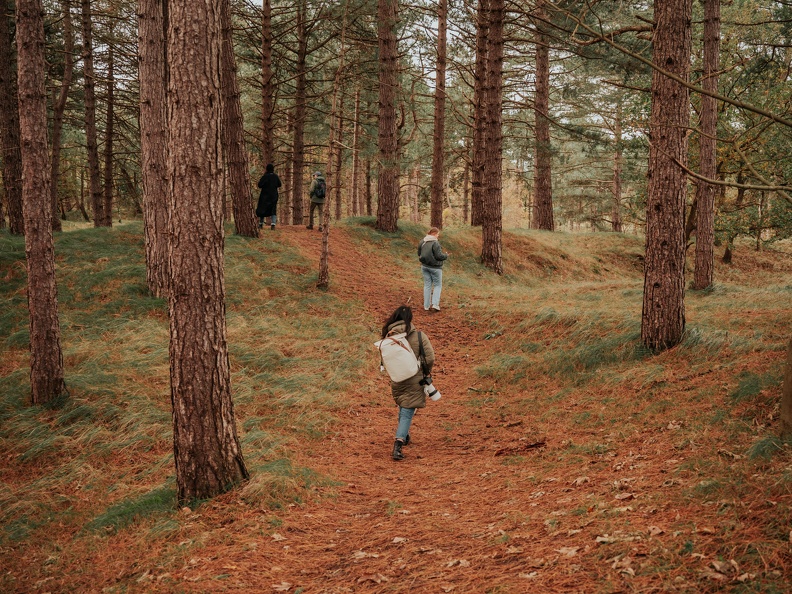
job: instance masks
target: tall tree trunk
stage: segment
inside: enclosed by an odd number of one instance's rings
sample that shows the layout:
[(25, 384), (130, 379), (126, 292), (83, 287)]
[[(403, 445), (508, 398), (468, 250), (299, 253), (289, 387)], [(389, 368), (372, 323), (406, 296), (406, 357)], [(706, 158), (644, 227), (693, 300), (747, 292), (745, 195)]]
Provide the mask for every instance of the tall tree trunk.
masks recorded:
[[(113, 152), (114, 88), (114, 55), (112, 41), (108, 48), (107, 114), (106, 121), (104, 155), (104, 186), (103, 199), (104, 225), (108, 227), (112, 227), (113, 205)], [(113, 30), (111, 25), (110, 33), (112, 38)]]
[(305, 0), (298, 0), (297, 9), (297, 20), (296, 27), (298, 42), (295, 82), (295, 103), (293, 123), (294, 131), (292, 148), (293, 160), (292, 215), (292, 221), (294, 225), (301, 225), (303, 221), (303, 210), (304, 190), (303, 186), (304, 166), (304, 132), (306, 113), (306, 78), (307, 40), (306, 9)]
[[(730, 232), (727, 236), (725, 249), (722, 258), (722, 262), (729, 265), (732, 261), (732, 257), (733, 243), (737, 236), (737, 232)], [(735, 203), (735, 210), (741, 210), (745, 197), (745, 188), (738, 188)], [(737, 184), (743, 184), (745, 180), (743, 171), (741, 168), (737, 173), (736, 180)]]
[(59, 218), (59, 197), (58, 188), (60, 177), (60, 160), (63, 122), (65, 109), (73, 76), (73, 63), (74, 39), (71, 15), (70, 0), (61, 0), (61, 7), (63, 15), (64, 61), (64, 71), (58, 96), (53, 106), (53, 113), (50, 188), (53, 216), (53, 231), (61, 231), (62, 227)]
[(790, 338), (787, 347), (787, 354), (783, 381), (782, 386), (782, 393), (780, 409), (781, 431), (783, 437), (792, 434), (792, 338)]
[(535, 117), (536, 150), (534, 176), (534, 202), (535, 206), (534, 229), (554, 231), (554, 223), (552, 193), (551, 164), (552, 157), (550, 140), (549, 113), (550, 68), (549, 63), (549, 38), (544, 32), (544, 21), (546, 17), (544, 7), (541, 3), (536, 11), (536, 65), (534, 109)]
[(357, 88), (355, 94), (354, 120), (353, 135), (352, 158), (351, 198), (352, 215), (356, 217), (360, 215), (361, 211), (361, 194), (359, 186), (360, 180), (360, 132), (361, 128), (360, 123), (360, 88)]
[(230, 0), (220, 0), (221, 52), (221, 87), (223, 91), (223, 145), (230, 186), (236, 234), (248, 237), (258, 237), (258, 227), (251, 196), (251, 185), (247, 151), (244, 138), (244, 128), (233, 43)]
[(166, 0), (138, 0), (138, 37), (140, 97), (141, 167), (143, 191), (143, 204), (147, 285), (150, 292), (157, 297), (164, 298), (168, 296), (169, 279), (168, 247), (169, 243), (168, 226), (167, 132), (166, 105)]
[[(0, 134), (2, 138), (3, 186), (5, 190), (6, 206), (9, 219), (9, 229), (12, 234), (21, 235), (25, 232), (22, 197), (22, 164), (20, 148), (20, 118), (14, 52), (14, 41), (11, 36), (10, 23), (12, 17), (4, 10), (0, 16)], [(6, 0), (0, 0), (12, 15), (14, 3)]]
[[(420, 165), (416, 164), (412, 171), (412, 181), (408, 195), (410, 198), (410, 208), (412, 216), (412, 222), (416, 223), (420, 222), (419, 202), (420, 186)], [(441, 205), (441, 211), (442, 209), (442, 203)]]
[(476, 55), (474, 73), (473, 128), (471, 209), (471, 226), (482, 225), (483, 190), (486, 154), (487, 150), (484, 144), (485, 115), (484, 90), (486, 85), (487, 67), (488, 36), (489, 18), (490, 14), (489, 5), (490, 0), (478, 0), (476, 23), (477, 28), (476, 39)]
[(80, 167), (80, 190), (79, 201), (78, 205), (82, 215), (85, 222), (90, 222), (90, 217), (85, 207), (85, 169), (82, 167)]
[(367, 216), (373, 216), (372, 199), (372, 190), (371, 167), (371, 160), (366, 158), (365, 163), (365, 192), (366, 212)]
[[(650, 127), (651, 141), (648, 172), (645, 273), (641, 336), (643, 344), (650, 350), (657, 351), (673, 347), (681, 341), (685, 327), (684, 294), (684, 275), (685, 257), (684, 224), (686, 193), (686, 175), (674, 161), (684, 164), (687, 160), (687, 140), (686, 133), (689, 123), (689, 90), (681, 84), (653, 70)], [(691, 0), (656, 0), (654, 5), (655, 27), (653, 46), (653, 62), (687, 80), (691, 45)]]
[(622, 232), (621, 204), (622, 184), (623, 151), (622, 142), (622, 119), (621, 102), (616, 106), (616, 112), (614, 124), (614, 152), (613, 175), (612, 189), (613, 197), (611, 226), (613, 232)]
[(397, 71), (398, 67), (398, 52), (396, 31), (398, 7), (398, 0), (378, 0), (379, 79), (379, 124), (378, 141), (379, 147), (378, 208), (376, 229), (387, 232), (396, 232), (399, 214), (399, 175), (400, 169), (398, 155), (399, 142), (396, 115), (396, 99), (398, 87)]
[(45, 404), (59, 397), (65, 390), (63, 359), (60, 341), (53, 235), (51, 226), (52, 210), (49, 192), (41, 190), (50, 188), (49, 158), (47, 144), (47, 108), (46, 104), (43, 11), (41, 0), (17, 0), (16, 31), (17, 50), (19, 59), (18, 76), (21, 151), (22, 159), (22, 195), (28, 280), (28, 295), (31, 360), (30, 373), (32, 404)]
[(483, 264), (498, 274), (503, 274), (502, 249), (502, 78), (504, 48), (503, 37), (505, 6), (504, 0), (489, 0), (487, 67), (486, 82), (484, 89), (485, 119), (484, 142), (486, 153), (482, 199), (482, 248), (481, 259)]
[[(696, 192), (697, 214), (695, 262), (693, 288), (699, 290), (709, 287), (713, 280), (714, 256), (714, 209), (716, 186), (699, 179)], [(704, 22), (703, 75), (702, 86), (706, 91), (717, 92), (718, 88), (719, 54), (720, 48), (720, 0), (703, 0), (705, 13)], [(713, 180), (717, 174), (717, 99), (708, 95), (701, 95), (700, 175)]]
[(174, 456), (179, 502), (209, 498), (225, 491), (248, 476), (237, 435), (230, 386), (230, 374), (226, 335), (223, 256), (224, 249), (221, 140), (222, 96), (220, 78), (221, 45), (220, 0), (168, 0), (167, 56), (169, 68), (167, 97), (169, 130), (168, 157), (171, 241), (170, 245), (171, 287), (169, 302), (170, 328), (170, 367), (173, 416)]
[[(328, 145), (328, 157), (326, 170), (328, 187), (326, 189), (326, 199), (322, 207), (322, 215), (321, 225), (323, 230), (319, 272), (317, 288), (328, 288), (330, 279), (329, 272), (329, 237), (330, 233), (331, 193), (335, 185), (336, 203), (340, 205), (340, 167), (335, 167), (338, 162), (336, 155), (341, 149), (341, 132), (343, 124), (342, 92), (341, 85), (344, 69), (346, 26), (346, 10), (345, 10), (342, 24), (339, 62), (336, 70), (331, 101), (330, 126)], [(340, 207), (337, 205), (337, 220), (340, 219)]]
[(446, 62), (447, 0), (438, 0), (438, 29), (436, 75), (434, 106), (433, 152), (431, 184), (431, 226), (439, 228), (443, 227), (443, 193), (444, 159), (445, 111)]
[(469, 188), (470, 166), (470, 161), (466, 158), (464, 159), (463, 182), (463, 222), (467, 225), (469, 217)]
[(342, 179), (341, 170), (343, 158), (344, 102), (343, 90), (339, 88), (338, 104), (336, 118), (337, 126), (336, 139), (336, 146), (334, 150), (335, 162), (334, 168), (336, 177), (334, 186), (335, 200), (335, 216), (337, 221), (342, 218)]
[(274, 127), (273, 116), (275, 100), (274, 95), (274, 80), (272, 68), (272, 37), (271, 14), (271, 0), (262, 0), (262, 134), (262, 169), (269, 163), (274, 163), (275, 159), (274, 152)]
[[(282, 179), (283, 185), (283, 199), (279, 201), (279, 205), (280, 211), (279, 216), (281, 221), (285, 224), (292, 220), (291, 213), (291, 201), (293, 178), (293, 155), (290, 147), (287, 146), (285, 150), (284, 167)], [(291, 114), (286, 113), (286, 137), (290, 139), (293, 135)]]
[(89, 173), (89, 187), (95, 227), (105, 226), (103, 197), (101, 188), (97, 137), (95, 83), (93, 52), (91, 11), (90, 0), (81, 0), (81, 14), (83, 45), (84, 99), (86, 144)]

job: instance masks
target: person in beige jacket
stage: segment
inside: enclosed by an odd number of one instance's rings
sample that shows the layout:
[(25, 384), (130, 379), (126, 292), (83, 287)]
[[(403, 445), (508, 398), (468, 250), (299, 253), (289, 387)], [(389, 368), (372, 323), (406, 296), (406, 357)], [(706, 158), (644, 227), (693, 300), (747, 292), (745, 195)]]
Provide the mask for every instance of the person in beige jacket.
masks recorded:
[[(426, 407), (426, 396), (422, 382), (424, 375), (429, 376), (435, 361), (435, 354), (430, 341), (425, 333), (421, 332), (420, 337), (424, 352), (424, 359), (421, 363), (423, 368), (412, 377), (400, 382), (391, 382), (391, 389), (394, 400), (399, 408), (398, 423), (392, 455), (393, 460), (404, 460), (404, 455), (402, 451), (403, 446), (410, 443), (410, 429), (413, 417), (417, 409)], [(391, 334), (406, 333), (406, 339), (420, 362), (419, 333), (412, 323), (412, 311), (410, 307), (404, 305), (397, 308), (388, 318), (385, 322), (382, 329), (382, 339)]]

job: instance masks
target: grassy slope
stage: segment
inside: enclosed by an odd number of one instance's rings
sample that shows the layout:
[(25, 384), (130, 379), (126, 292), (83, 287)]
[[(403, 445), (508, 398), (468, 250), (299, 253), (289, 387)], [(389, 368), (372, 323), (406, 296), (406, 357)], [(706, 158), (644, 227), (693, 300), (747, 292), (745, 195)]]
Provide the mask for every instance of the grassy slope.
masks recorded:
[[(685, 465), (662, 479), (690, 481), (689, 499), (722, 507), (724, 523), (756, 523), (756, 541), (742, 543), (741, 567), (760, 558), (772, 568), (787, 563), (791, 519), (789, 451), (770, 436), (777, 411), (782, 361), (792, 305), (790, 256), (738, 249), (733, 267), (719, 267), (714, 290), (687, 294), (688, 333), (681, 347), (654, 357), (640, 348), (641, 242), (633, 236), (607, 234), (579, 235), (518, 232), (505, 235), (506, 277), (494, 278), (476, 262), (479, 234), (468, 229), (443, 233), (443, 245), (455, 254), (445, 274), (446, 304), (462, 310), (491, 348), (478, 370), (478, 393), (470, 399), (471, 413), (495, 420), (528, 417), (539, 433), (551, 430), (563, 419), (574, 427), (560, 452), (532, 461), (538, 472), (552, 475), (555, 465), (592, 454), (607, 458), (623, 442), (661, 438), (687, 457)], [(53, 409), (29, 408), (23, 242), (0, 234), (0, 271), (3, 308), (0, 318), (0, 546), (15, 567), (23, 558), (57, 567), (64, 547), (96, 549), (108, 534), (145, 532), (171, 558), (188, 555), (190, 546), (175, 545), (183, 519), (175, 512), (170, 435), (166, 304), (146, 296), (141, 224), (134, 223), (111, 229), (84, 229), (57, 237), (60, 314), (70, 399)], [(270, 522), (278, 523), (277, 508), (309, 498), (312, 486), (333, 481), (318, 468), (299, 467), (292, 454), (298, 442), (315, 442), (331, 431), (344, 388), (368, 372), (367, 349), (372, 328), (361, 322), (347, 324), (347, 313), (358, 305), (314, 290), (315, 266), (267, 235), (252, 244), (230, 235), (227, 241), (228, 326), (233, 388), (244, 453), (254, 478), (241, 492), (248, 505), (273, 510)], [(406, 275), (414, 270), (414, 246), (423, 230), (409, 224), (387, 241), (366, 224), (348, 227), (363, 251), (402, 263)], [(26, 589), (5, 572), (0, 578), (1, 590)], [(762, 583), (768, 592), (784, 580), (768, 574)], [(522, 463), (518, 455), (504, 463)]]

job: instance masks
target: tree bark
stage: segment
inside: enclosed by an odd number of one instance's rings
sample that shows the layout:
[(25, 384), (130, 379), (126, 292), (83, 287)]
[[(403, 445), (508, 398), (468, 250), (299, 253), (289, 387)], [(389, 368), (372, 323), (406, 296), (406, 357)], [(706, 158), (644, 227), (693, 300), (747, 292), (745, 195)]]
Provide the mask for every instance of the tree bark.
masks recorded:
[[(9, 231), (16, 235), (23, 235), (25, 231), (22, 198), (22, 161), (20, 147), (20, 117), (17, 87), (16, 62), (14, 58), (14, 41), (11, 34), (10, 24), (12, 17), (4, 11), (0, 16), (0, 135), (2, 136), (3, 186), (5, 190), (6, 206), (9, 219)], [(3, 0), (5, 6), (13, 16), (14, 3)]]
[[(684, 271), (685, 261), (684, 222), (686, 195), (686, 177), (684, 171), (674, 162), (687, 163), (687, 141), (686, 132), (689, 122), (689, 91), (685, 86), (654, 71), (652, 77), (652, 98), (650, 122), (651, 143), (649, 156), (646, 231), (645, 275), (641, 334), (643, 343), (649, 350), (658, 351), (673, 347), (681, 341), (685, 327), (684, 294)], [(691, 43), (691, 0), (655, 0), (655, 28), (653, 46), (653, 62), (687, 81)]]
[(293, 176), (292, 199), (292, 221), (294, 225), (303, 225), (303, 210), (304, 190), (303, 186), (304, 166), (304, 132), (306, 113), (306, 78), (307, 40), (306, 9), (305, 0), (299, 0), (297, 7), (297, 18), (296, 29), (298, 41), (295, 81), (295, 104), (293, 121), (294, 131), (292, 149)]
[(535, 229), (554, 231), (554, 219), (552, 193), (551, 164), (552, 156), (550, 139), (549, 102), (550, 78), (549, 55), (549, 37), (545, 34), (543, 29), (546, 16), (543, 4), (540, 3), (536, 11), (536, 57), (535, 96), (534, 105), (536, 144), (534, 178), (534, 193), (535, 215), (533, 219)]
[(477, 27), (476, 42), (476, 58), (474, 72), (473, 129), (471, 208), (471, 226), (482, 225), (483, 189), (485, 171), (486, 149), (484, 143), (485, 115), (484, 90), (486, 85), (487, 67), (489, 5), (490, 0), (479, 0), (478, 5), (476, 23)]
[(63, 359), (60, 341), (53, 235), (52, 230), (52, 207), (49, 193), (50, 179), (49, 158), (47, 144), (47, 107), (46, 103), (43, 10), (41, 0), (17, 0), (16, 39), (19, 62), (18, 77), (21, 152), (22, 158), (22, 197), (25, 231), (25, 244), (28, 279), (28, 296), (31, 360), (30, 368), (31, 394), (33, 404), (45, 404), (57, 398), (65, 391)]
[(370, 159), (365, 159), (365, 192), (366, 212), (367, 216), (372, 216), (373, 214), (372, 196), (371, 161)]
[[(287, 146), (285, 150), (284, 167), (282, 180), (283, 184), (283, 199), (279, 201), (279, 205), (280, 211), (279, 216), (281, 221), (285, 224), (292, 220), (291, 215), (291, 201), (293, 177), (293, 154), (291, 148)], [(290, 139), (293, 135), (293, 129), (291, 116), (288, 112), (286, 115), (286, 136)]]
[(248, 477), (237, 436), (230, 386), (230, 373), (226, 337), (223, 256), (224, 246), (222, 180), (222, 146), (220, 124), (222, 116), (220, 3), (225, 0), (168, 0), (167, 52), (169, 68), (167, 97), (169, 130), (168, 157), (171, 241), (170, 245), (171, 289), (169, 300), (171, 392), (173, 408), (174, 457), (180, 502), (213, 497)]
[(792, 432), (792, 337), (787, 344), (787, 354), (782, 389), (782, 393), (780, 409), (781, 431), (783, 436), (789, 436)]
[(233, 42), (230, 0), (220, 0), (220, 18), (222, 39), (221, 52), (221, 87), (223, 91), (223, 144), (229, 179), (236, 234), (248, 237), (258, 237), (258, 227), (251, 196), (251, 185), (247, 151), (244, 138), (244, 127)]
[(351, 197), (352, 215), (356, 217), (360, 215), (362, 209), (360, 200), (361, 194), (359, 186), (360, 180), (360, 132), (361, 128), (360, 123), (360, 88), (357, 88), (355, 94), (354, 121), (353, 134), (352, 163)]
[(168, 246), (169, 242), (168, 227), (167, 131), (166, 106), (166, 48), (165, 41), (166, 25), (165, 0), (138, 0), (138, 47), (139, 57), (141, 162), (147, 285), (150, 292), (157, 297), (164, 298), (168, 296), (169, 277)]
[(502, 248), (502, 77), (504, 48), (503, 35), (505, 4), (504, 0), (489, 0), (487, 71), (483, 97), (485, 112), (484, 144), (486, 152), (482, 198), (482, 248), (481, 259), (483, 264), (498, 274), (503, 274)]
[(622, 186), (623, 149), (622, 144), (622, 116), (621, 103), (617, 104), (614, 125), (614, 153), (613, 174), (612, 191), (613, 195), (611, 228), (613, 232), (622, 232), (621, 202)]
[[(343, 158), (344, 106), (344, 101), (343, 90), (339, 88), (337, 102), (338, 102), (335, 120), (337, 122), (336, 145), (333, 151), (335, 158), (334, 170), (335, 178), (334, 188), (335, 198), (335, 217), (338, 222), (342, 217), (342, 179), (341, 170)], [(337, 84), (341, 84), (340, 78)]]
[[(714, 208), (716, 187), (702, 180), (698, 180), (696, 196), (697, 212), (695, 262), (693, 288), (699, 290), (709, 287), (713, 280), (714, 258)], [(720, 0), (703, 0), (705, 13), (704, 23), (703, 74), (702, 86), (706, 91), (717, 92), (718, 88), (719, 55), (720, 47)], [(717, 99), (708, 95), (701, 95), (700, 174), (708, 179), (716, 179), (717, 173)]]
[(470, 166), (468, 159), (464, 159), (463, 184), (463, 222), (467, 225), (469, 217), (469, 188)]
[(447, 0), (438, 0), (438, 29), (436, 75), (434, 107), (433, 153), (431, 183), (431, 226), (442, 229), (443, 223), (443, 193), (444, 159), (446, 72)]
[(379, 129), (378, 134), (379, 156), (377, 230), (387, 232), (396, 232), (399, 215), (399, 142), (396, 115), (396, 99), (398, 87), (397, 71), (398, 67), (398, 52), (396, 32), (398, 7), (398, 0), (378, 0), (379, 81)]
[(65, 109), (73, 76), (73, 63), (74, 41), (70, 0), (61, 0), (61, 7), (63, 15), (64, 61), (64, 71), (59, 93), (53, 107), (52, 141), (51, 158), (50, 191), (53, 215), (53, 231), (61, 231), (62, 227), (59, 217), (59, 195), (58, 188), (60, 177), (60, 160), (63, 122)]
[(95, 227), (105, 226), (104, 207), (100, 175), (97, 136), (96, 113), (95, 81), (93, 53), (91, 11), (90, 0), (81, 0), (81, 14), (83, 45), (82, 59), (83, 57), (85, 128), (89, 175), (89, 187)]
[(275, 159), (274, 152), (274, 126), (273, 117), (275, 100), (274, 95), (274, 80), (272, 68), (272, 37), (271, 14), (271, 0), (262, 0), (262, 165), (262, 169), (269, 163), (274, 163)]
[[(112, 40), (108, 47), (108, 70), (107, 93), (107, 110), (105, 136), (104, 157), (104, 181), (103, 202), (104, 226), (112, 227), (113, 205), (113, 152), (114, 88), (114, 56)], [(113, 29), (111, 25), (110, 33), (112, 38)]]

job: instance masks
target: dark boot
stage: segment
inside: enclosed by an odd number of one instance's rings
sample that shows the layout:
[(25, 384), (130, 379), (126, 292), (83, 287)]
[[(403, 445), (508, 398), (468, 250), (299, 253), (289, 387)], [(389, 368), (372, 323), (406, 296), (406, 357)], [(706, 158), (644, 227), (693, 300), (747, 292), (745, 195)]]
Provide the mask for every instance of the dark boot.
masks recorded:
[(405, 441), (404, 439), (404, 444), (405, 446), (410, 444), (411, 439), (409, 433), (406, 437)]
[(394, 443), (392, 456), (393, 460), (398, 461), (403, 460), (404, 456), (402, 452), (402, 448), (404, 444), (404, 442), (398, 439)]

